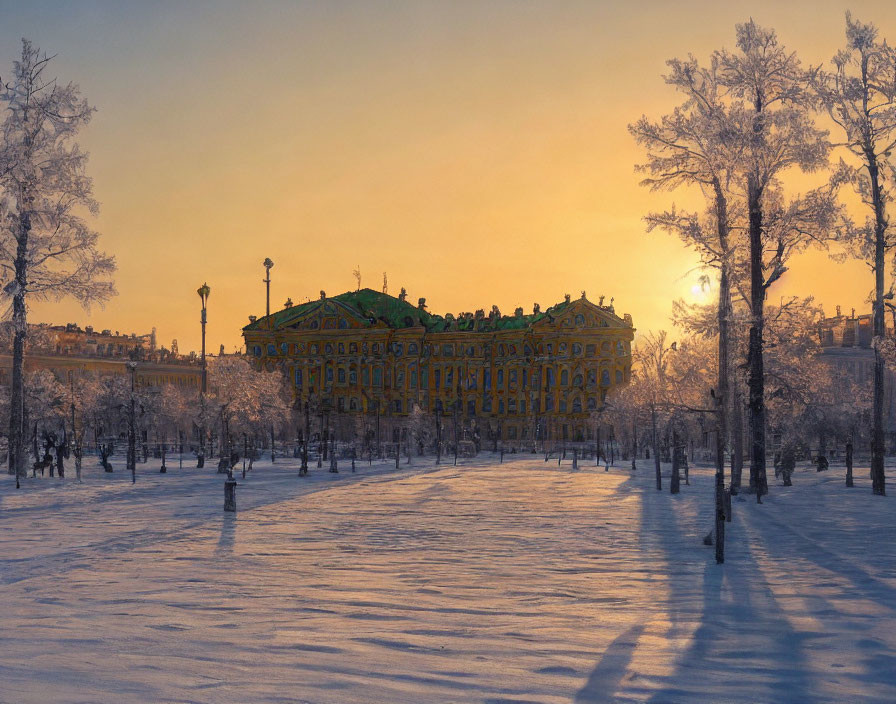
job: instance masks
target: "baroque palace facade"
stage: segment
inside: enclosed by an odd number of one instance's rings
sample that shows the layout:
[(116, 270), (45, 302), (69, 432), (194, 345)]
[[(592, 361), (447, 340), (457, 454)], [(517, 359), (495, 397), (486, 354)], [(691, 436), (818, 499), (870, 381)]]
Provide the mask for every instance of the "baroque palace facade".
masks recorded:
[(428, 313), (423, 297), (416, 306), (407, 302), (404, 288), (397, 298), (367, 288), (328, 298), (322, 290), (318, 300), (287, 308), (250, 322), (243, 330), (247, 353), (265, 370), (281, 369), (292, 382), (297, 408), (315, 416), (327, 414), (329, 427), (341, 441), (352, 438), (361, 424), (375, 418), (381, 440), (394, 441), (418, 408), (427, 414), (457, 419), (466, 439), (496, 440), (523, 445), (535, 440), (590, 440), (596, 414), (612, 391), (630, 380), (634, 329), (631, 316), (617, 317), (613, 306), (596, 305), (585, 298), (565, 300), (541, 312), (537, 304), (530, 315), (517, 308), (513, 316), (502, 316), (496, 306), (491, 311), (440, 316)]

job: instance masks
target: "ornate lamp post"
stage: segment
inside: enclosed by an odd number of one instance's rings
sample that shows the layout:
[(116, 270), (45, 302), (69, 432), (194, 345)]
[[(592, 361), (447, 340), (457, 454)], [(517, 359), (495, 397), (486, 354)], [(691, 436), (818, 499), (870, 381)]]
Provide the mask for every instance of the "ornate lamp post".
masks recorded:
[(197, 468), (204, 468), (206, 435), (206, 401), (205, 396), (207, 392), (206, 336), (207, 311), (207, 303), (210, 292), (210, 287), (204, 283), (197, 291), (202, 303), (201, 314), (201, 356), (200, 360), (201, 366), (200, 409), (200, 445), (197, 460)]
[[(266, 270), (266, 277), (263, 281), (266, 285), (266, 316), (270, 316), (270, 285), (271, 281), (270, 276), (270, 269), (274, 266), (274, 262), (270, 258), (266, 258), (263, 263)], [(268, 322), (270, 326), (270, 321), (268, 321)]]
[(136, 411), (135, 386), (137, 363), (134, 361), (128, 361), (127, 366), (131, 379), (131, 384), (128, 417), (128, 442), (127, 459), (128, 469), (130, 469), (132, 474), (132, 483), (136, 482), (136, 429), (135, 425), (136, 419)]

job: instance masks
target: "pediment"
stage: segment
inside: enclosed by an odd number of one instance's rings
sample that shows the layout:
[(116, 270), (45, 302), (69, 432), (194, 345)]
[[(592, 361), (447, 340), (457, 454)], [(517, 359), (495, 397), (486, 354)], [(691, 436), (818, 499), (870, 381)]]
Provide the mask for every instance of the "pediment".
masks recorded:
[(562, 304), (546, 311), (547, 315), (532, 326), (536, 329), (567, 329), (584, 328), (588, 329), (607, 328), (631, 328), (630, 322), (617, 316), (609, 307), (596, 305), (584, 298), (580, 298), (567, 304)]
[(326, 330), (359, 329), (371, 326), (371, 321), (352, 308), (332, 299), (326, 299), (302, 306), (298, 308), (295, 316), (285, 319), (276, 327), (280, 330)]

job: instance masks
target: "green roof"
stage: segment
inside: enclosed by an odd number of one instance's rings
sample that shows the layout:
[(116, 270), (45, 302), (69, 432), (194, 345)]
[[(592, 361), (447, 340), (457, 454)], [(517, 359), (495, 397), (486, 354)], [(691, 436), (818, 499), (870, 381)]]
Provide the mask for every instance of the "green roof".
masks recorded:
[[(370, 325), (380, 322), (393, 329), (422, 326), (428, 331), (476, 331), (481, 332), (523, 329), (544, 318), (561, 314), (571, 303), (565, 300), (543, 311), (527, 315), (500, 316), (496, 320), (486, 315), (478, 320), (474, 318), (457, 318), (452, 325), (447, 316), (434, 315), (406, 301), (372, 289), (366, 288), (293, 306), (271, 314), (271, 328), (277, 329), (309, 314), (326, 303), (336, 304), (337, 309), (344, 308), (347, 315), (368, 320)], [(267, 317), (262, 317), (244, 327), (243, 332), (267, 329)]]

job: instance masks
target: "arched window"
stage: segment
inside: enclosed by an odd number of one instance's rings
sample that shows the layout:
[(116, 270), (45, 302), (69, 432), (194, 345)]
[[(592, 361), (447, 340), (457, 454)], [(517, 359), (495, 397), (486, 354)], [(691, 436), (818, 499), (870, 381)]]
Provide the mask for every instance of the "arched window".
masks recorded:
[(555, 379), (554, 372), (553, 368), (549, 367), (546, 370), (546, 387), (550, 389), (554, 387), (555, 383)]
[(562, 386), (567, 386), (569, 382), (569, 375), (568, 370), (564, 369), (562, 371), (561, 369), (560, 384)]
[(325, 354), (329, 356), (333, 355), (333, 347), (332, 343), (326, 343), (325, 348)]
[(566, 413), (567, 411), (567, 404), (566, 400), (561, 398), (559, 402), (559, 407), (558, 409), (560, 413)]
[(605, 387), (610, 385), (610, 375), (609, 370), (605, 369), (601, 371), (601, 385)]
[(572, 409), (573, 413), (582, 413), (582, 404), (580, 398), (576, 397), (573, 401)]
[(396, 371), (396, 386), (400, 389), (404, 389), (405, 377), (405, 371), (403, 367), (399, 367)]
[(337, 371), (337, 378), (339, 383), (343, 385), (346, 381), (346, 372), (344, 368), (340, 367)]
[(349, 371), (349, 384), (353, 386), (357, 385), (357, 371), (353, 366)]
[(595, 411), (597, 407), (596, 403), (596, 399), (593, 397), (589, 397), (587, 401), (587, 407), (589, 411)]

